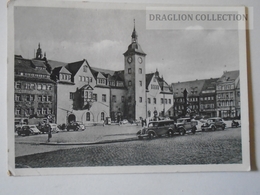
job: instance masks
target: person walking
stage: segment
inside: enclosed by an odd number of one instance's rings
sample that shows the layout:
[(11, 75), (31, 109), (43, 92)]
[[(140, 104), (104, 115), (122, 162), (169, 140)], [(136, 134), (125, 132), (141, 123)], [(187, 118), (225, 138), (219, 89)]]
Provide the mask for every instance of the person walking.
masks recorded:
[(50, 142), (50, 140), (52, 137), (51, 126), (48, 124), (46, 124), (46, 128), (48, 128), (48, 138), (47, 142)]

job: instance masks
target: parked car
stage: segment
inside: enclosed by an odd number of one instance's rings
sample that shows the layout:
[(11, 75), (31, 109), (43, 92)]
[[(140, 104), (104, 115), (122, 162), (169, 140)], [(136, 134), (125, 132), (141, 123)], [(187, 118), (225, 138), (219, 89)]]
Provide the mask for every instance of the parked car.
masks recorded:
[(238, 122), (234, 120), (233, 120), (231, 124), (232, 129), (234, 127), (239, 127), (240, 126), (239, 122)]
[(36, 134), (40, 134), (42, 132), (35, 126), (37, 125), (23, 125), (19, 130), (18, 128), (17, 133), (20, 137), (20, 135), (25, 135), (27, 136)]
[(41, 131), (35, 126), (37, 125), (28, 125), (33, 135), (34, 134), (41, 134)]
[(124, 119), (118, 123), (122, 124), (126, 124), (129, 123), (127, 119)]
[(80, 125), (76, 122), (72, 122), (68, 124), (66, 128), (68, 130), (66, 131), (74, 130), (72, 131), (77, 131), (81, 129)]
[(85, 125), (80, 121), (75, 122), (80, 126), (80, 130), (84, 131), (85, 129)]
[(201, 130), (203, 131), (210, 130), (214, 131), (218, 128), (222, 128), (220, 129), (224, 130), (226, 126), (226, 124), (223, 119), (218, 117), (213, 117), (215, 118), (209, 118), (206, 123), (205, 123), (201, 126)]
[(43, 133), (48, 133), (49, 132), (50, 124), (44, 123), (40, 123), (42, 124), (38, 125), (38, 129)]
[(179, 118), (178, 120), (177, 118), (177, 123), (175, 125), (176, 129), (176, 133), (177, 132), (181, 135), (185, 135), (185, 134), (190, 132), (194, 134), (195, 134), (197, 129), (196, 125), (199, 123), (195, 120), (191, 120), (190, 118)]
[(153, 121), (148, 124), (148, 126), (143, 128), (137, 132), (137, 135), (138, 139), (142, 139), (146, 137), (150, 139), (154, 138), (155, 137), (160, 137), (164, 135), (171, 137), (174, 135), (175, 131), (174, 121), (172, 120), (169, 120), (165, 121)]
[(54, 123), (49, 123), (49, 124), (51, 128), (51, 132), (53, 133), (57, 133), (61, 130), (58, 128), (58, 125)]

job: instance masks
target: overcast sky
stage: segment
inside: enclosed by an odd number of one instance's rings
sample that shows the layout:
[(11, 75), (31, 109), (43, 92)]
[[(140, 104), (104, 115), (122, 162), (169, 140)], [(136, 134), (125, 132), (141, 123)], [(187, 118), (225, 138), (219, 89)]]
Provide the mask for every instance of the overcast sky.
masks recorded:
[(47, 58), (68, 63), (84, 59), (88, 60), (90, 66), (115, 70), (124, 70), (124, 58), (123, 54), (131, 42), (131, 36), (133, 29), (133, 19), (135, 18), (139, 43), (146, 54), (146, 73), (154, 72), (158, 67), (158, 70), (168, 83), (200, 79), (220, 77), (224, 70), (239, 70), (239, 55), (238, 32), (235, 30), (224, 30), (220, 23), (216, 30), (208, 30), (201, 26), (192, 25), (183, 30), (146, 30), (146, 15), (145, 11), (122, 10), (95, 10), (60, 8), (15, 7), (14, 15), (15, 25), (15, 54), (21, 55), (25, 58), (33, 58), (39, 42), (43, 51), (47, 53)]

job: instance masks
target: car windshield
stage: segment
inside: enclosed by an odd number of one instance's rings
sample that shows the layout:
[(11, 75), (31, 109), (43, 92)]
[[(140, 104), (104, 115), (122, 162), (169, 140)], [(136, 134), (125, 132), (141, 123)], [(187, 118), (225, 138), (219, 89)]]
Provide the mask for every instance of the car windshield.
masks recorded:
[(149, 123), (148, 127), (157, 127), (158, 125), (158, 123)]
[(36, 126), (34, 125), (29, 125), (30, 128), (36, 128)]
[(179, 123), (183, 123), (185, 121), (182, 119), (178, 119), (177, 122)]
[(80, 125), (84, 124), (82, 122), (78, 121), (76, 122)]

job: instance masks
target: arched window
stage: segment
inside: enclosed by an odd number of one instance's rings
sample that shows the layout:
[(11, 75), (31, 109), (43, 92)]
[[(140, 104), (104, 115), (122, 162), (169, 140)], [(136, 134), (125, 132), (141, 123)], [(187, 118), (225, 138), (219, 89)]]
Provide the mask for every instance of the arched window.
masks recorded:
[(86, 114), (86, 121), (90, 121), (90, 113), (88, 111)]
[(148, 117), (151, 117), (151, 111), (148, 111)]
[(101, 119), (103, 122), (104, 118), (104, 112), (101, 112)]

